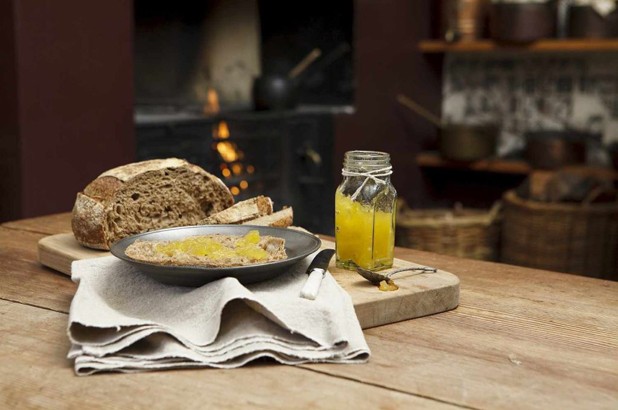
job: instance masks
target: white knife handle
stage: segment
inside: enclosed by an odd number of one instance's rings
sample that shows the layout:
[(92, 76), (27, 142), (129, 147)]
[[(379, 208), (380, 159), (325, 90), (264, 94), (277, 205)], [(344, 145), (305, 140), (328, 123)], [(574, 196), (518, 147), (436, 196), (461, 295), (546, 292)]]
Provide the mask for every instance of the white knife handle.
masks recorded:
[(310, 300), (315, 300), (319, 292), (320, 286), (325, 272), (321, 269), (315, 269), (309, 276), (306, 282), (301, 291), (300, 296), (303, 298)]

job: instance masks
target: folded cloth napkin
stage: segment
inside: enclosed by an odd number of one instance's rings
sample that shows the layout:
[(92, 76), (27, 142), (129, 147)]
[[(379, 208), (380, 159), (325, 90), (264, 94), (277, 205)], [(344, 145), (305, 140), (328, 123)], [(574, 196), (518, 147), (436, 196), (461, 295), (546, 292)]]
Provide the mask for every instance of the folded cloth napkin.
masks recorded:
[(258, 358), (268, 357), (284, 364), (298, 364), (310, 362), (362, 363), (367, 361), (370, 353), (355, 313), (351, 299), (328, 272), (325, 276), (316, 300), (302, 299), (299, 294), (307, 278), (305, 272), (313, 255), (296, 265), (288, 272), (270, 281), (244, 286), (234, 278), (225, 278), (197, 288), (164, 285), (149, 278), (128, 264), (112, 256), (73, 262), (72, 267), (72, 280), (79, 284), (70, 309), (68, 333), (72, 345), (68, 357), (75, 360), (75, 370), (78, 376), (107, 371), (133, 372), (162, 369), (207, 367), (226, 368), (238, 367)]

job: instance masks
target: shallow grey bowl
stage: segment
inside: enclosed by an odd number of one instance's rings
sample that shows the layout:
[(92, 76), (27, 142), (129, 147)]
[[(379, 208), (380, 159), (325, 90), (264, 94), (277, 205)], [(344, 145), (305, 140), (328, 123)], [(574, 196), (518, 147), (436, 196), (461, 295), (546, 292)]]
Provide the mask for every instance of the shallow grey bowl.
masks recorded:
[[(123, 239), (113, 244), (110, 249), (113, 255), (129, 263), (151, 278), (166, 284), (196, 287), (226, 277), (234, 277), (244, 284), (248, 284), (273, 278), (285, 272), (288, 268), (319, 249), (321, 245), (320, 239), (312, 235), (291, 229), (266, 227), (246, 225), (212, 225), (208, 226), (194, 226), (164, 229), (131, 236)], [(141, 262), (132, 259), (125, 255), (126, 248), (138, 239), (149, 241), (179, 240), (191, 236), (216, 234), (243, 235), (254, 229), (259, 231), (260, 235), (269, 235), (285, 239), (285, 249), (288, 256), (285, 260), (239, 267), (217, 268), (208, 268), (193, 266), (167, 266)]]

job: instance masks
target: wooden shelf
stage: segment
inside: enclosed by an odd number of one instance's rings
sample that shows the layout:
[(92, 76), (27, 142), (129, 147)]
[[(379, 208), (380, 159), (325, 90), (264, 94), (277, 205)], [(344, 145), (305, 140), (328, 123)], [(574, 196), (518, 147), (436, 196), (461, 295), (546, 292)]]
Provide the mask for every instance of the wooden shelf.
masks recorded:
[(430, 152), (422, 153), (417, 156), (417, 162), (421, 167), (434, 168), (441, 168), (462, 169), (481, 172), (499, 173), (517, 175), (526, 175), (530, 173), (531, 169), (527, 162), (520, 160), (509, 160), (494, 158), (469, 163), (465, 162), (456, 162), (447, 160), (441, 157), (438, 153)]
[(473, 53), (496, 52), (524, 52), (539, 53), (562, 52), (618, 52), (618, 39), (583, 39), (579, 40), (569, 39), (549, 39), (521, 45), (505, 44), (500, 43), (490, 40), (482, 40), (471, 42), (448, 43), (444, 41), (436, 40), (421, 41), (418, 48), (424, 53)]

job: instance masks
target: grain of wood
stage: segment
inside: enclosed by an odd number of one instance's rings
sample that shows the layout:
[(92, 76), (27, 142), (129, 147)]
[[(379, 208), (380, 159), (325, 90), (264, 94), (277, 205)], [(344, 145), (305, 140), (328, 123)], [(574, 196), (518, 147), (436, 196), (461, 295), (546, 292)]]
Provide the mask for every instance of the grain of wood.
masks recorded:
[[(368, 330), (364, 333), (372, 352), (372, 360), (364, 369), (352, 368), (341, 369), (333, 366), (309, 366), (317, 371), (413, 393), (430, 396), (448, 402), (475, 408), (510, 409), (618, 409), (618, 357), (616, 348), (611, 346), (589, 348), (581, 343), (577, 334), (554, 332), (561, 327), (545, 319), (532, 322), (526, 317), (512, 317), (508, 324), (490, 320), (494, 313), (460, 306), (457, 310), (438, 315)], [(611, 341), (612, 334), (596, 336)], [(522, 364), (513, 364), (512, 358)]]
[[(476, 408), (499, 408), (503, 409), (538, 408), (578, 409), (583, 408), (616, 409), (618, 403), (618, 283), (591, 279), (577, 276), (443, 256), (405, 250), (397, 254), (414, 254), (414, 260), (456, 272), (462, 281), (461, 305), (458, 309), (442, 314), (369, 330), (364, 333), (374, 356), (367, 369), (345, 369), (345, 376), (368, 383), (384, 384), (392, 388), (436, 397), (449, 402)], [(340, 370), (324, 365), (319, 370), (341, 375)], [(510, 354), (523, 363), (518, 367), (511, 362)]]
[(25, 219), (6, 222), (0, 225), (2, 227), (51, 235), (61, 233), (72, 233), (71, 222), (71, 212), (63, 213)]
[[(356, 366), (314, 365), (306, 366), (314, 372), (325, 372), (334, 376), (457, 404), (471, 408), (494, 409), (532, 408), (593, 409), (618, 408), (618, 396), (616, 332), (618, 328), (618, 283), (564, 274), (486, 262), (467, 260), (424, 252), (397, 248), (395, 256), (453, 272), (461, 278), (461, 304), (458, 309), (441, 314), (371, 329), (364, 332), (373, 354), (368, 365)], [(72, 294), (74, 285), (68, 280), (56, 283), (50, 273), (22, 260), (34, 257), (34, 251), (19, 253), (20, 246), (33, 249), (40, 235), (29, 234), (27, 242), (22, 236), (12, 250), (0, 255), (0, 261), (6, 264), (17, 254), (28, 275), (38, 275), (34, 284), (39, 287), (33, 292), (18, 287), (20, 280), (12, 281), (12, 269), (0, 269), (0, 280), (10, 283), (14, 294), (40, 305), (56, 304), (58, 290)], [(44, 397), (56, 395), (49, 389), (58, 389), (49, 380), (58, 375), (56, 367), (63, 365), (61, 356), (55, 363), (42, 360), (49, 355), (43, 346), (51, 343), (44, 325), (33, 324), (42, 330), (23, 337), (30, 342), (32, 358), (25, 362), (11, 361), (10, 371), (25, 374), (30, 363), (42, 362), (31, 375), (21, 376), (19, 397), (34, 395), (40, 388)], [(93, 380), (107, 378), (92, 402), (102, 395), (104, 403), (109, 404), (102, 391), (117, 385), (124, 395), (155, 391), (149, 378), (172, 383), (180, 389), (191, 389), (191, 384), (174, 380), (202, 376), (200, 371), (182, 371), (133, 376), (96, 376)], [(270, 386), (260, 386), (269, 394), (278, 394), (279, 379), (260, 367), (253, 370), (252, 377), (261, 379), (263, 370)], [(67, 397), (81, 394), (88, 387), (62, 377), (66, 386), (57, 390)], [(190, 391), (186, 396), (199, 401), (210, 392), (207, 387), (203, 392)], [(246, 403), (254, 406), (261, 405), (249, 391)], [(6, 246), (9, 236), (0, 229), (0, 246)], [(61, 354), (66, 350), (65, 339), (58, 337)], [(327, 389), (331, 379), (317, 379)], [(376, 406), (376, 402), (355, 404), (363, 407)], [(234, 403), (239, 405), (245, 396), (241, 394)], [(285, 380), (291, 374), (283, 372), (280, 377)], [(512, 363), (512, 358), (522, 365)]]
[(495, 158), (476, 161), (470, 163), (464, 162), (450, 161), (443, 158), (439, 153), (427, 152), (419, 154), (415, 159), (420, 167), (436, 168), (459, 169), (486, 172), (510, 174), (517, 175), (527, 175), (531, 170), (530, 164), (522, 160), (508, 160)]
[(71, 263), (76, 260), (91, 259), (101, 257), (110, 256), (111, 252), (88, 248), (78, 243), (72, 234), (58, 234), (48, 236), (43, 238), (38, 241), (37, 259), (42, 265), (55, 270), (68, 276), (71, 276)]
[(499, 52), (532, 53), (539, 52), (543, 53), (554, 52), (591, 52), (614, 51), (618, 50), (618, 41), (611, 39), (545, 39), (522, 45), (518, 44), (503, 44), (490, 40), (477, 40), (477, 41), (449, 43), (439, 40), (427, 40), (419, 43), (419, 49), (424, 53), (436, 53), (461, 52), (468, 53)]
[(48, 409), (85, 408), (125, 409), (132, 408), (165, 409), (173, 408), (192, 409), (217, 408), (313, 408), (317, 409), (348, 408), (403, 408), (452, 410), (458, 407), (432, 400), (316, 373), (295, 367), (275, 365), (267, 361), (233, 370), (210, 369), (170, 371), (117, 375), (110, 374), (87, 377), (75, 377), (70, 362), (66, 359), (69, 343), (66, 334), (67, 315), (4, 301), (0, 301), (0, 332), (3, 336), (0, 345), (0, 355), (3, 359), (3, 377), (0, 377), (0, 407), (13, 408), (44, 408)]
[(0, 228), (0, 298), (60, 311), (67, 312), (70, 302), (77, 286), (66, 276), (37, 264), (37, 243), (44, 235), (30, 232), (4, 228)]

